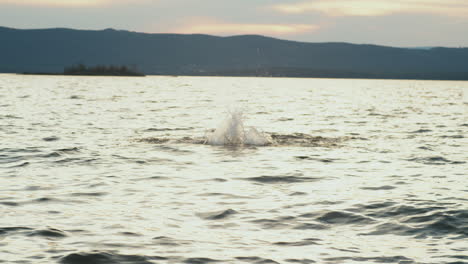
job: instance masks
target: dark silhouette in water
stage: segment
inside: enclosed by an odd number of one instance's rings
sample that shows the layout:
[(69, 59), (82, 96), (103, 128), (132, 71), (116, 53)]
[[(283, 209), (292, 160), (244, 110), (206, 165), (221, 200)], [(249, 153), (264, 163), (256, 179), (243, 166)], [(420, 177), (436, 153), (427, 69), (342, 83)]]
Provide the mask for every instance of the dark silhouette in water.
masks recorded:
[(77, 62), (85, 62), (89, 65), (137, 65), (144, 74), (181, 75), (196, 75), (310, 77), (345, 78), (379, 78), (468, 80), (468, 48), (438, 48), (422, 49), (399, 48), (371, 45), (358, 45), (346, 43), (307, 43), (282, 40), (256, 35), (250, 35), (223, 37), (196, 34), (192, 35), (170, 34), (148, 34), (108, 29), (99, 31), (66, 29), (62, 28), (29, 30), (22, 30), (0, 27), (0, 72), (20, 73), (25, 72), (43, 72), (47, 73), (61, 72), (63, 68)]

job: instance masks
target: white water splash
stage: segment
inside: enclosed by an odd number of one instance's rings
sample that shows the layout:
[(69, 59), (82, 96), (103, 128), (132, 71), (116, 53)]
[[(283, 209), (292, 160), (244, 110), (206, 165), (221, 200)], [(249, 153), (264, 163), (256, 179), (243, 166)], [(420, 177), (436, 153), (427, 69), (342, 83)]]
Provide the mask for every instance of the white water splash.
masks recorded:
[(262, 146), (271, 144), (272, 142), (271, 138), (263, 133), (259, 132), (256, 128), (252, 127), (246, 130), (243, 123), (243, 113), (240, 111), (231, 111), (228, 116), (215, 131), (210, 134), (206, 137), (206, 143), (212, 145), (255, 145)]

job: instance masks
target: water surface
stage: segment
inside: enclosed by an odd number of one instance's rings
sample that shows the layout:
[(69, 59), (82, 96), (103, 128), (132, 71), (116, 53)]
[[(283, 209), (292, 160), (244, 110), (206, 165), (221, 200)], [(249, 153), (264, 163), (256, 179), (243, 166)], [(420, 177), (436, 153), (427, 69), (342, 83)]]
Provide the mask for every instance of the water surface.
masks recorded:
[[(468, 82), (260, 78), (158, 77), (134, 78), (0, 75), (0, 263), (139, 263), (439, 263), (467, 263), (468, 213), (467, 156), (468, 106)], [(265, 146), (213, 146), (202, 143), (209, 130), (218, 127), (228, 111), (242, 108), (244, 125), (255, 127), (264, 134), (284, 136), (282, 143)], [(307, 137), (326, 139), (316, 144), (303, 143)]]

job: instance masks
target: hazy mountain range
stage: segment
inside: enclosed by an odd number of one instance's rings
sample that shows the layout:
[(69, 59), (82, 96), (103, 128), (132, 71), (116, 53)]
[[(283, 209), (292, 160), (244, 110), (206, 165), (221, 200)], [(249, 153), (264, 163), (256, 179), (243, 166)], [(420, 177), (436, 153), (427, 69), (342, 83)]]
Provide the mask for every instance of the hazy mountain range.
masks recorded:
[(134, 67), (145, 74), (187, 75), (277, 76), (308, 77), (400, 78), (419, 79), (449, 79), (468, 80), (468, 48), (426, 48), (422, 49), (389, 47), (373, 45), (360, 45), (345, 43), (309, 43), (290, 41), (255, 35), (223, 37), (196, 34), (192, 35), (172, 34), (149, 34), (109, 29), (98, 31), (65, 29), (61, 28), (47, 29), (22, 30), (0, 27), (0, 72), (18, 73), (27, 72), (62, 72), (64, 67), (76, 64), (95, 65), (124, 65)]

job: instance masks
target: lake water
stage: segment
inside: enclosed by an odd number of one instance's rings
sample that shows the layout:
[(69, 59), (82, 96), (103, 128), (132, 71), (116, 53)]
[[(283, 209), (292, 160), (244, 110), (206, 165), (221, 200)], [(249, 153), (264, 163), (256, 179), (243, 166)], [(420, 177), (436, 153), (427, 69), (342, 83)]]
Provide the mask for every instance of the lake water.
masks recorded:
[[(280, 263), (468, 263), (468, 144), (468, 82), (387, 80), (257, 78), (167, 77), (131, 78), (0, 75), (0, 263), (60, 263), (64, 264), (153, 263), (246, 263), (257, 264)], [(204, 144), (215, 128), (236, 111), (241, 111), (244, 128), (253, 127), (271, 141), (265, 146), (240, 145), (232, 146)]]

